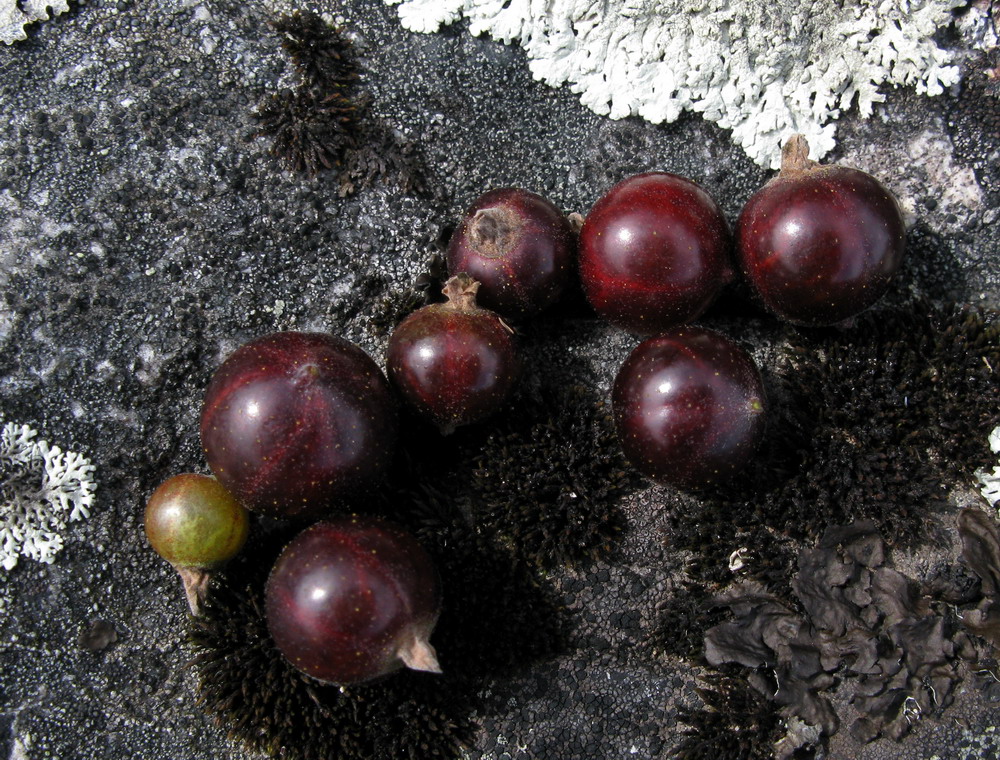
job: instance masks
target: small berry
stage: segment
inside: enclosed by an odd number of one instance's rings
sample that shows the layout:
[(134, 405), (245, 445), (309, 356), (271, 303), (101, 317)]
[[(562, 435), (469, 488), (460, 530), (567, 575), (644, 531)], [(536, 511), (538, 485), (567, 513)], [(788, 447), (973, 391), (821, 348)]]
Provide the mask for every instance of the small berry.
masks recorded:
[(391, 335), (386, 352), (389, 378), (407, 402), (422, 416), (436, 424), (445, 435), (452, 432), (456, 427), (478, 421), (496, 412), (512, 390), (519, 371), (519, 361), (511, 330), (495, 313), (476, 306), (476, 292), (480, 284), (464, 273), (451, 278), (442, 289), (449, 301), (423, 307), (406, 318)]
[(404, 666), (431, 672), (440, 672), (435, 651), (428, 641), (440, 612), (440, 582), (429, 555), (411, 535), (390, 523), (378, 519), (350, 516), (312, 525), (291, 542), (277, 559), (265, 587), (265, 609), (269, 630), (279, 650), (294, 667), (320, 681), (342, 685), (358, 684), (384, 676)]
[(391, 391), (381, 370), (363, 350), (345, 340), (320, 333), (280, 332), (254, 340), (235, 351), (216, 372), (207, 390), (201, 418), (201, 437), (206, 458), (214, 474), (249, 510), (276, 517), (314, 516), (376, 484), (387, 470), (395, 447), (396, 421)]
[(662, 171), (636, 175), (617, 184), (594, 205), (580, 232), (580, 273), (585, 295), (598, 314), (614, 324), (642, 335), (659, 332), (692, 321), (706, 310), (733, 275), (730, 262), (731, 232), (719, 207), (703, 188), (688, 179)]
[(805, 325), (828, 325), (843, 321), (867, 309), (884, 294), (900, 266), (905, 248), (905, 226), (898, 204), (890, 192), (872, 176), (848, 167), (820, 165), (808, 159), (808, 145), (802, 135), (793, 136), (784, 146), (781, 172), (749, 199), (738, 221), (738, 249), (741, 268), (766, 307), (782, 319)]
[(450, 240), (447, 253), (448, 270), (451, 274), (466, 273), (482, 284), (477, 294), (479, 303), (507, 317), (518, 318), (538, 313), (556, 301), (570, 284), (575, 266), (575, 236), (569, 221), (551, 201), (523, 189), (505, 188), (487, 192), (473, 203)]
[(197, 615), (211, 571), (227, 562), (241, 550), (247, 536), (249, 523), (247, 512), (217, 479), (203, 475), (187, 473), (168, 478), (152, 494), (145, 509), (144, 526), (148, 540), (155, 551), (177, 569), (182, 578), (192, 612)]
[(656, 481), (685, 488), (697, 488), (720, 483), (746, 465), (758, 446), (764, 430), (766, 402), (761, 376), (749, 354), (720, 333), (688, 325), (643, 342), (628, 357), (616, 377), (613, 390), (613, 407), (617, 430), (626, 457), (641, 472)]

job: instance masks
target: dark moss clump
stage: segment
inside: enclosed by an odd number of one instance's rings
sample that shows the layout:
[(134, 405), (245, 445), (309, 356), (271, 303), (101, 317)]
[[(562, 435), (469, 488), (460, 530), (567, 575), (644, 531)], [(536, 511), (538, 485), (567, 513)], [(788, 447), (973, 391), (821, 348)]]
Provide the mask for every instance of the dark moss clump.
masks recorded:
[(191, 619), (190, 640), (195, 652), (194, 665), (200, 680), (202, 704), (235, 739), (272, 756), (299, 760), (429, 758), (457, 758), (474, 733), (474, 712), (483, 709), (479, 697), (488, 678), (509, 674), (565, 648), (564, 623), (552, 596), (525, 567), (513, 565), (507, 552), (481, 537), (455, 517), (450, 504), (432, 489), (425, 492), (423, 509), (414, 497), (397, 490), (393, 509), (380, 502), (381, 512), (412, 529), (432, 555), (442, 576), (445, 606), (432, 638), (445, 673), (433, 676), (404, 670), (376, 683), (344, 689), (322, 684), (299, 673), (286, 662), (270, 640), (263, 612), (263, 589), (270, 566), (294, 531), (255, 539), (256, 546), (245, 552), (213, 586), (202, 617)]
[(671, 756), (683, 760), (773, 760), (775, 744), (783, 734), (780, 717), (775, 707), (743, 678), (714, 673), (704, 679), (707, 686), (697, 690), (704, 703), (704, 709), (680, 712), (678, 721), (689, 726), (681, 743), (673, 749)]
[(347, 151), (340, 175), (339, 196), (344, 197), (372, 184), (380, 177), (395, 183), (405, 194), (423, 193), (427, 188), (424, 165), (416, 144), (404, 137), (383, 121), (370, 119), (362, 123), (357, 144)]
[(330, 94), (347, 88), (358, 78), (357, 65), (352, 46), (341, 29), (330, 26), (316, 13), (309, 11), (297, 11), (291, 14), (284, 15), (272, 22), (272, 26), (281, 37), (282, 47), (291, 59), (307, 87)]
[[(954, 306), (939, 307), (920, 301), (908, 307), (865, 313), (851, 329), (791, 333), (786, 371), (767, 379), (773, 413), (765, 443), (753, 466), (724, 488), (711, 493), (695, 511), (678, 510), (674, 515), (673, 545), (694, 552), (693, 576), (711, 585), (727, 583), (730, 576), (721, 555), (742, 546), (780, 548), (785, 539), (768, 538), (775, 534), (801, 540), (814, 540), (829, 526), (869, 518), (890, 541), (905, 544), (919, 535), (952, 483), (968, 483), (976, 469), (992, 461), (986, 437), (1000, 419), (996, 404), (1000, 381), (1000, 323), (994, 315)], [(758, 554), (771, 565), (760, 580), (773, 589), (773, 581), (791, 575), (790, 552), (779, 552), (777, 557), (759, 550)]]
[(614, 432), (609, 406), (578, 386), (563, 390), (547, 390), (532, 410), (530, 402), (522, 403), (518, 413), (505, 416), (485, 438), (472, 476), (473, 514), (478, 526), (502, 536), (519, 558), (542, 565), (569, 564), (608, 555), (624, 523), (616, 504), (638, 485), (638, 479), (624, 461)]
[(658, 624), (647, 639), (646, 645), (657, 654), (693, 660), (701, 659), (704, 649), (703, 642), (705, 631), (726, 619), (726, 612), (720, 607), (712, 603), (710, 594), (702, 583), (687, 582), (666, 600), (658, 605)]
[(357, 136), (356, 115), (354, 105), (344, 97), (323, 95), (315, 90), (298, 88), (294, 90), (284, 89), (272, 95), (259, 106), (256, 115), (262, 126), (258, 134), (272, 137), (272, 152), (283, 158), (291, 169), (309, 174), (340, 166), (345, 150), (354, 144)]
[(278, 18), (272, 25), (282, 38), (282, 46), (291, 58), (300, 76), (301, 83), (293, 89), (283, 89), (261, 102), (255, 114), (262, 127), (255, 135), (272, 137), (272, 153), (282, 158), (291, 169), (312, 175), (322, 170), (340, 166), (347, 150), (359, 143), (359, 114), (364, 100), (355, 96), (353, 85), (358, 76), (356, 63), (349, 43), (339, 30), (327, 25), (320, 16), (311, 12), (298, 12)]

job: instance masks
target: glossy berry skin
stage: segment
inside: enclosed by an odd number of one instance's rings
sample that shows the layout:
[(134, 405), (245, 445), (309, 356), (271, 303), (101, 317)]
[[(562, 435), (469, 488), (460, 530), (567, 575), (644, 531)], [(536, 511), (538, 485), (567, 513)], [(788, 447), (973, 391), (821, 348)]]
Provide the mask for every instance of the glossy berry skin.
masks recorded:
[(690, 490), (721, 483), (748, 463), (764, 433), (766, 402), (761, 376), (750, 356), (725, 336), (703, 328), (686, 326), (644, 341), (629, 356), (616, 376), (612, 399), (617, 432), (626, 457), (641, 472), (656, 481)]
[(579, 266), (585, 295), (598, 314), (614, 324), (640, 334), (656, 333), (688, 322), (705, 311), (732, 277), (730, 229), (719, 207), (705, 190), (691, 180), (665, 172), (652, 172), (631, 177), (616, 185), (596, 203), (581, 228)]
[(417, 413), (435, 424), (445, 435), (460, 426), (484, 419), (500, 408), (515, 385), (520, 365), (513, 336), (510, 330), (495, 313), (475, 306), (475, 282), (461, 275), (448, 281), (445, 288), (446, 295), (451, 285), (455, 288), (448, 303), (423, 307), (407, 317), (390, 336), (387, 351), (387, 366), (390, 380)]
[(216, 478), (192, 473), (185, 473), (168, 478), (156, 489), (147, 502), (144, 518), (145, 531), (152, 548), (173, 566), (209, 569), (222, 565), (238, 553), (246, 540), (249, 524), (248, 513)]
[(819, 166), (802, 158), (796, 168), (788, 169), (787, 150), (781, 173), (750, 198), (738, 221), (738, 255), (741, 268), (766, 307), (780, 318), (803, 325), (830, 325), (847, 319), (867, 309), (884, 294), (900, 266), (905, 248), (905, 226), (898, 204), (890, 192), (873, 177), (858, 170), (837, 166)]
[(389, 385), (378, 366), (357, 346), (334, 336), (318, 333), (280, 332), (254, 340), (235, 351), (216, 372), (207, 390), (201, 417), (201, 438), (206, 458), (215, 476), (250, 510), (276, 517), (314, 516), (376, 483), (388, 469), (396, 441), (396, 417)]
[(438, 577), (429, 555), (411, 535), (395, 525), (378, 519), (351, 516), (314, 524), (287, 545), (272, 569), (265, 590), (265, 612), (271, 637), (286, 659), (300, 671), (321, 681), (343, 685), (359, 684), (385, 675), (405, 666), (440, 673), (434, 650), (427, 641), (440, 613), (441, 596)]
[(509, 318), (522, 318), (539, 312), (559, 299), (571, 280), (575, 269), (575, 235), (567, 218), (547, 199), (523, 189), (505, 188), (488, 191), (473, 203), (450, 240), (447, 255), (448, 272), (453, 275), (464, 272), (482, 284), (476, 296), (481, 305)]

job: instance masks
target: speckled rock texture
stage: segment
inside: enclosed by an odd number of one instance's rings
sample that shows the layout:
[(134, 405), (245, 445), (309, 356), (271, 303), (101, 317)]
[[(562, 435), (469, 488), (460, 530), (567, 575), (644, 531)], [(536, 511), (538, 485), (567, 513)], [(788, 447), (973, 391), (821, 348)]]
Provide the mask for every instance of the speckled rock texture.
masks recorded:
[[(730, 222), (768, 176), (721, 129), (691, 114), (659, 127), (634, 118), (612, 121), (590, 111), (567, 89), (552, 89), (533, 80), (523, 51), (452, 29), (433, 35), (410, 34), (380, 0), (309, 3), (342, 23), (357, 50), (367, 118), (387, 145), (386, 161), (347, 195), (336, 172), (292, 173), (270, 152), (252, 112), (265, 97), (296, 82), (270, 21), (301, 6), (287, 0), (79, 0), (65, 13), (27, 27), (27, 39), (0, 48), (0, 421), (31, 425), (48, 442), (89, 458), (97, 486), (89, 519), (68, 525), (52, 565), (25, 558), (0, 574), (0, 759), (132, 758), (172, 760), (257, 758), (203, 711), (186, 637), (187, 609), (175, 572), (149, 549), (141, 529), (144, 501), (162, 479), (184, 471), (207, 472), (197, 436), (202, 395), (213, 371), (232, 350), (253, 337), (277, 330), (326, 330), (356, 342), (383, 364), (387, 321), (472, 200), (490, 188), (517, 185), (547, 196), (563, 210), (584, 213), (612, 184), (633, 173), (657, 168), (693, 178), (718, 200)], [(538, 571), (538, 580), (559, 602), (568, 628), (561, 652), (483, 683), (470, 757), (560, 760), (665, 756), (681, 739), (677, 713), (699, 709), (701, 659), (668, 656), (647, 645), (661, 613), (683, 589), (687, 557), (674, 550), (671, 516), (698, 500), (668, 488), (612, 489), (623, 528), (606, 559)], [(896, 193), (910, 223), (908, 257), (885, 305), (907, 304), (916, 296), (1000, 309), (1000, 100), (988, 71), (1000, 65), (995, 51), (976, 51), (956, 30), (939, 38), (962, 71), (962, 83), (933, 100), (906, 89), (892, 90), (867, 121), (850, 112), (839, 121), (837, 149), (829, 156), (872, 173)], [(1000, 750), (997, 697), (984, 676), (960, 681), (946, 710), (918, 719), (900, 745), (884, 738), (859, 746), (847, 731), (836, 732), (818, 757), (992, 759)], [(607, 400), (616, 370), (638, 341), (577, 307), (525, 326), (529, 384), (583, 385), (592, 398)], [(943, 484), (951, 499), (907, 550), (890, 548), (894, 567), (916, 579), (941, 562), (958, 562), (957, 506), (979, 499), (971, 470), (966, 481)], [(749, 345), (767, 377), (779, 370), (782, 326), (743, 300), (736, 308), (721, 303), (699, 321)], [(399, 145), (423, 182), (411, 182), (393, 170)], [(703, 553), (724, 568), (738, 546), (720, 543)], [(856, 719), (846, 695), (832, 700), (845, 725)]]

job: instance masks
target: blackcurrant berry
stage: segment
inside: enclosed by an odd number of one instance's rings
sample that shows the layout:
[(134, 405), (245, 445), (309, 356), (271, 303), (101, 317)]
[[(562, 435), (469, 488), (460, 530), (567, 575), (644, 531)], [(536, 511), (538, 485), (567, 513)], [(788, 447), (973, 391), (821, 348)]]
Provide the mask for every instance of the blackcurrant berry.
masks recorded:
[(625, 361), (616, 378), (613, 389), (613, 409), (617, 430), (625, 455), (636, 468), (655, 481), (685, 488), (697, 488), (720, 483), (747, 464), (757, 447), (764, 430), (766, 402), (761, 377), (751, 357), (731, 340), (716, 332), (699, 327), (685, 326), (642, 342)]
[(464, 273), (451, 278), (444, 287), (448, 302), (423, 307), (406, 318), (390, 336), (387, 351), (388, 377), (407, 402), (422, 416), (436, 424), (443, 433), (450, 433), (458, 426), (478, 421), (496, 412), (504, 402), (515, 383), (520, 365), (511, 329), (492, 311), (476, 306), (476, 293), (479, 284)]
[(487, 192), (474, 202), (451, 238), (447, 253), (448, 270), (452, 275), (464, 272), (482, 284), (476, 296), (480, 304), (507, 317), (519, 318), (537, 313), (556, 301), (571, 281), (575, 267), (575, 235), (569, 222), (559, 209), (543, 197), (522, 189), (504, 188)]
[(689, 179), (663, 172), (650, 172), (623, 180), (597, 201), (584, 223), (580, 235), (580, 274), (585, 295), (598, 314), (614, 324), (640, 334), (656, 333), (691, 321), (705, 311), (732, 277), (730, 230), (720, 208), (704, 189)]
[(905, 244), (905, 226), (898, 204), (890, 192), (873, 177), (859, 170), (838, 166), (824, 166), (808, 160), (808, 146), (802, 135), (793, 136), (784, 147), (781, 172), (749, 199), (738, 221), (738, 249), (741, 268), (766, 307), (783, 319), (805, 325), (827, 325), (843, 321), (868, 308), (883, 295), (901, 265)]
[(384, 475), (392, 458), (396, 437), (396, 419), (390, 387), (380, 369), (360, 348), (342, 339), (320, 333), (280, 332), (254, 340), (235, 351), (215, 373), (206, 393), (201, 419), (201, 439), (208, 463), (216, 477), (250, 510), (277, 517), (313, 516), (373, 485)]
[(441, 600), (438, 576), (429, 555), (409, 533), (383, 520), (350, 516), (312, 525), (292, 541), (277, 559), (266, 584), (265, 611), (269, 630), (279, 650), (295, 668), (321, 681), (343, 685), (357, 684), (378, 678), (403, 667), (440, 673), (435, 651), (428, 640), (439, 615)]

